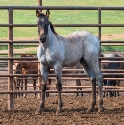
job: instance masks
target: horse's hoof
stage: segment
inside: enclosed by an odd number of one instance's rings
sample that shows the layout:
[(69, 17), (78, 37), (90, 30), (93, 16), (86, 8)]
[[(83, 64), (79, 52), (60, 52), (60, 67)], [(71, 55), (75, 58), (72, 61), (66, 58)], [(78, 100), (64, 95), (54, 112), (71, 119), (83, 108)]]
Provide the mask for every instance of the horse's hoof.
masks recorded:
[(24, 95), (23, 98), (26, 98), (26, 95)]
[(57, 115), (61, 113), (62, 113), (62, 109), (57, 109), (56, 114)]
[(75, 97), (78, 97), (80, 95), (76, 94)]
[(38, 109), (35, 113), (36, 115), (40, 115), (42, 113), (41, 110), (42, 109)]
[(34, 98), (37, 98), (37, 96), (34, 96)]
[(93, 108), (88, 108), (87, 111), (87, 113), (93, 112)]
[(104, 111), (104, 109), (102, 107), (98, 109), (98, 111), (99, 113)]
[(103, 99), (105, 96), (106, 95), (103, 95)]

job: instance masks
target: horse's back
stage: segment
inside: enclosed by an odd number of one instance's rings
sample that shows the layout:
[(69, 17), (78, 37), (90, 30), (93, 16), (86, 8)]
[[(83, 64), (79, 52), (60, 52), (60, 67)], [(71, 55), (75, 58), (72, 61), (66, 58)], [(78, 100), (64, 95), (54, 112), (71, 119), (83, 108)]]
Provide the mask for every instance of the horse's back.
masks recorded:
[[(120, 65), (120, 63), (117, 63), (110, 62), (106, 63), (101, 63), (101, 67), (104, 69), (119, 69)], [(117, 54), (102, 54), (103, 57), (111, 57), (109, 58), (114, 57), (119, 57), (119, 55)], [(108, 60), (111, 61), (111, 59)]]
[(74, 64), (75, 62), (78, 63), (75, 61), (78, 61), (83, 57), (92, 55), (97, 56), (99, 55), (100, 47), (100, 43), (97, 37), (96, 37), (90, 33), (85, 31), (77, 31), (64, 37), (66, 39), (62, 41), (65, 48), (65, 58), (64, 62), (66, 63), (66, 61), (69, 63), (73, 62)]

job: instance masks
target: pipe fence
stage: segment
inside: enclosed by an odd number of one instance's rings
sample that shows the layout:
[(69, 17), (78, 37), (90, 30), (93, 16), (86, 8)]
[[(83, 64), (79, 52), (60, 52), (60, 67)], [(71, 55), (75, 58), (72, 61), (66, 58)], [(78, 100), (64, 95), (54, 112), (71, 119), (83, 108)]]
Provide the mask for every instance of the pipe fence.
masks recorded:
[[(13, 21), (14, 17), (13, 15), (15, 10), (49, 10), (74, 10), (83, 10), (90, 11), (88, 10), (96, 11), (97, 9), (98, 13), (98, 24), (54, 24), (55, 27), (98, 27), (98, 36), (100, 39), (101, 46), (120, 46), (124, 45), (124, 40), (101, 40), (101, 31), (102, 27), (124, 27), (124, 24), (103, 24), (101, 23), (101, 19), (102, 11), (104, 11), (109, 10), (107, 11), (117, 10), (124, 11), (124, 7), (99, 7), (71, 6), (42, 6), (42, 0), (38, 0), (38, 5), (40, 6), (0, 6), (0, 10), (8, 10), (8, 24), (0, 24), (0, 27), (8, 27), (8, 39), (10, 40), (0, 40), (0, 47), (7, 47), (8, 49), (8, 53), (1, 53), (0, 56), (0, 66), (3, 67), (5, 67), (1, 64), (5, 64), (5, 66), (9, 66), (8, 67), (7, 71), (9, 72), (6, 74), (0, 74), (0, 77), (5, 78), (3, 77), (7, 77), (8, 79), (8, 90), (4, 91), (0, 91), (0, 94), (8, 94), (8, 109), (13, 109), (14, 107), (13, 98), (14, 100), (13, 95), (15, 93), (32, 93), (36, 92), (37, 93), (41, 93), (40, 86), (40, 81), (38, 82), (39, 90), (33, 91), (17, 91), (13, 90), (13, 78), (22, 76), (18, 74), (13, 74), (13, 61), (16, 60), (29, 60), (27, 61), (33, 60), (37, 62), (37, 58), (36, 57), (32, 58), (27, 57), (29, 58), (23, 57), (24, 58), (16, 57), (12, 57), (16, 55), (17, 56), (22, 55), (20, 54), (14, 54), (13, 51), (14, 46), (22, 46), (22, 42), (23, 44), (23, 46), (36, 46), (34, 47), (38, 46), (38, 40), (13, 40), (14, 35), (13, 34), (13, 28), (16, 27), (35, 27), (38, 25), (36, 24), (14, 24)], [(105, 78), (103, 79), (118, 80), (124, 80), (124, 70), (108, 70), (114, 72), (112, 73), (102, 73), (106, 76), (115, 76), (115, 75), (119, 76), (121, 75), (123, 77), (119, 78)], [(73, 80), (77, 79), (88, 80), (86, 74), (77, 74), (79, 75), (71, 74), (63, 74), (63, 79), (69, 79)], [(124, 63), (124, 57), (120, 57), (116, 58), (114, 57), (110, 59), (111, 58), (105, 57), (99, 57), (99, 60), (102, 62), (111, 62), (118, 63), (116, 62)], [(80, 92), (90, 93), (92, 91), (90, 90), (81, 90), (83, 91), (77, 90), (79, 91), (75, 90), (68, 91), (70, 90), (64, 90), (61, 92), (65, 93), (69, 93)], [(122, 87), (118, 88), (120, 89), (109, 89), (103, 90), (104, 92), (111, 91), (120, 92), (124, 92), (124, 88)], [(40, 76), (40, 74), (27, 74), (22, 77), (28, 77), (35, 76), (39, 78)], [(49, 79), (55, 79), (55, 74), (49, 74)], [(47, 92), (54, 93), (58, 92), (55, 90), (47, 90)], [(71, 70), (72, 71), (75, 69), (67, 69), (67, 71)], [(78, 87), (69, 86), (68, 89), (69, 87), (76, 88)], [(17, 43), (21, 43), (20, 45)], [(91, 86), (88, 87), (91, 88)], [(80, 70), (79, 68), (78, 71)]]

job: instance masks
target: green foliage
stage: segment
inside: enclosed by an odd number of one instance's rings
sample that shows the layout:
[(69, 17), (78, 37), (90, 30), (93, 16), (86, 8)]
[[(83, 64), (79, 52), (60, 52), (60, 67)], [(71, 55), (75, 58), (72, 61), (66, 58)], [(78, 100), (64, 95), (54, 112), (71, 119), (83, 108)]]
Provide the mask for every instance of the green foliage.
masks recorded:
[(124, 52), (124, 46), (102, 46), (101, 49), (102, 52)]

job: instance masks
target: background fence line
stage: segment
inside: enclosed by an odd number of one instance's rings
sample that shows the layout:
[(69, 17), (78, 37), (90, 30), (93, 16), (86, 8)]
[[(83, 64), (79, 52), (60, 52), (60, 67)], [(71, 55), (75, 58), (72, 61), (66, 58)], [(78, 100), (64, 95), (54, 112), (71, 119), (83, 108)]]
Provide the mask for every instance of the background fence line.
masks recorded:
[[(0, 27), (8, 27), (8, 39), (10, 40), (0, 40), (0, 45), (1, 47), (6, 46), (8, 46), (8, 54), (2, 53), (4, 54), (0, 54), (1, 56), (5, 55), (9, 57), (0, 57), (0, 65), (8, 61), (8, 65), (4, 65), (7, 66), (8, 66), (8, 74), (6, 75), (0, 75), (0, 77), (8, 77), (8, 90), (3, 92), (0, 92), (0, 94), (8, 94), (8, 109), (12, 109), (14, 108), (13, 97), (13, 93), (22, 93), (26, 91), (13, 92), (13, 77), (18, 76), (20, 76), (21, 75), (13, 74), (13, 60), (37, 60), (37, 58), (26, 58), (12, 57), (16, 54), (13, 53), (13, 47), (16, 46), (23, 46), (14, 43), (23, 43), (25, 47), (26, 46), (38, 46), (38, 40), (13, 40), (13, 27), (35, 27), (38, 25), (36, 24), (13, 24), (13, 11), (16, 10), (37, 10), (35, 9), (42, 10), (48, 10), (46, 9), (53, 10), (88, 10), (98, 10), (98, 24), (54, 24), (55, 27), (98, 27), (98, 36), (100, 39), (101, 46), (106, 46), (111, 45), (111, 46), (115, 45), (120, 46), (120, 45), (124, 45), (124, 41), (122, 40), (111, 40), (113, 41), (107, 40), (101, 40), (101, 31), (102, 27), (124, 27), (124, 24), (101, 24), (101, 15), (102, 11), (109, 10), (117, 10), (124, 11), (124, 7), (98, 7), (72, 6), (42, 6), (42, 0), (38, 0), (38, 6), (0, 6), (0, 10), (8, 10), (8, 24), (0, 24)], [(120, 62), (124, 62), (124, 58), (122, 57), (118, 57), (120, 58), (111, 58), (111, 60), (112, 60), (116, 63), (120, 61)], [(78, 92), (83, 92), (74, 90), (73, 91), (63, 90), (62, 92), (68, 93), (73, 92), (71, 93)], [(119, 91), (124, 92), (124, 89), (117, 89), (113, 90), (109, 89), (110, 90), (103, 90), (106, 91)], [(110, 58), (100, 57), (99, 59), (104, 61), (105, 60), (110, 60)], [(81, 75), (77, 75), (79, 76), (77, 77), (71, 79), (83, 79), (88, 80), (88, 78), (82, 78), (78, 77)], [(107, 79), (123, 80), (124, 80), (124, 78), (109, 78)], [(49, 90), (46, 92), (49, 92), (53, 93), (58, 91), (53, 90)], [(25, 93), (33, 93), (36, 91), (28, 91)], [(122, 73), (116, 73), (116, 75), (122, 75), (124, 74)], [(41, 94), (41, 90), (37, 90), (36, 92)], [(86, 90), (88, 91), (82, 91), (88, 93), (92, 91), (90, 90)], [(53, 75), (50, 76), (52, 77), (50, 78), (55, 79), (55, 76)], [(120, 60), (118, 61), (114, 61), (115, 59)], [(30, 74), (26, 75), (29, 76), (33, 76)], [(34, 45), (31, 45), (31, 43), (34, 43)], [(64, 76), (68, 77), (66, 76), (68, 75), (69, 77), (69, 74), (68, 74)], [(38, 85), (40, 86), (40, 80)], [(29, 45), (25, 43), (30, 43)], [(40, 76), (39, 74), (35, 76)], [(108, 74), (105, 75), (110, 75), (108, 72)], [(114, 73), (111, 75), (115, 75)], [(70, 78), (65, 78), (68, 79)], [(17, 55), (19, 55), (18, 53)], [(111, 61), (107, 61), (109, 62)], [(24, 76), (26, 76), (25, 74)], [(74, 75), (72, 76), (74, 77)], [(108, 78), (104, 78), (106, 79)]]

